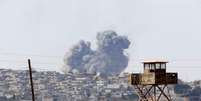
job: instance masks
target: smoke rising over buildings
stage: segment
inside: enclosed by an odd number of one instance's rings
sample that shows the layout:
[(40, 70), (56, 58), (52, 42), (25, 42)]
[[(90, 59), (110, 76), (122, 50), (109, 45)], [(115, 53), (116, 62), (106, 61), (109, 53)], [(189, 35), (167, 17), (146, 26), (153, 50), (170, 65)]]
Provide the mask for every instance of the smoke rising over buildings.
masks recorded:
[(99, 72), (106, 75), (111, 74), (117, 74), (124, 70), (127, 67), (128, 63), (128, 58), (124, 51), (129, 48), (130, 42), (126, 36), (121, 36), (117, 35), (117, 33), (113, 31), (106, 31), (98, 33), (96, 38), (97, 40), (97, 48), (96, 50), (92, 50), (91, 47), (91, 43), (86, 41), (82, 40), (77, 44), (72, 47), (66, 54), (64, 58), (65, 68), (67, 68), (67, 70), (77, 70), (80, 72), (86, 72), (90, 73)]

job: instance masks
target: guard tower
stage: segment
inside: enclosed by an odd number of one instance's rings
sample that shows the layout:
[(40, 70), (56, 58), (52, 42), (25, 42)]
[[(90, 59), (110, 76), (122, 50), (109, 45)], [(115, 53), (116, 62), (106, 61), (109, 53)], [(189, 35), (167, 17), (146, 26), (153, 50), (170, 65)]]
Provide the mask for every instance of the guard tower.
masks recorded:
[(140, 98), (140, 101), (172, 101), (171, 97), (168, 90), (167, 85), (172, 84), (177, 84), (177, 78), (178, 80), (177, 73), (170, 73), (166, 72), (166, 64), (169, 62), (165, 61), (144, 61), (143, 64), (144, 72), (142, 73), (136, 73), (130, 74), (129, 78), (130, 84), (134, 86)]

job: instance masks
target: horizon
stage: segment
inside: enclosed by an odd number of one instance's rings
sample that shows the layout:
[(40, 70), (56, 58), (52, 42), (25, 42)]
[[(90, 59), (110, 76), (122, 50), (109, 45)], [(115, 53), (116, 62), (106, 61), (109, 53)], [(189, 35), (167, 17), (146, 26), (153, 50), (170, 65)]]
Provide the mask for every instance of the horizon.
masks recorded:
[(164, 59), (170, 62), (167, 67), (168, 72), (178, 72), (181, 79), (185, 81), (201, 80), (201, 53), (201, 42), (200, 38), (201, 28), (201, 15), (199, 12), (201, 9), (201, 2), (197, 0), (164, 0), (166, 1), (154, 0), (149, 1), (133, 0), (124, 1), (118, 0), (95, 0), (77, 1), (71, 0), (67, 1), (63, 0), (59, 1), (49, 0), (38, 0), (30, 1), (22, 0), (18, 1), (12, 0), (8, 1), (4, 0), (0, 2), (0, 14), (1, 12), (0, 21), (1, 21), (0, 26), (0, 68), (22, 69), (26, 69), (27, 63), (27, 59), (30, 58), (34, 67), (38, 70), (47, 70), (62, 71), (60, 69), (63, 65), (63, 59), (66, 52), (81, 39), (92, 42), (92, 48), (96, 50), (96, 41), (95, 41), (97, 32), (108, 30), (113, 30), (117, 32), (117, 34), (127, 36), (131, 42), (129, 49), (125, 51), (129, 57), (129, 64), (125, 71), (132, 72), (142, 72), (141, 64), (142, 60), (149, 59)]

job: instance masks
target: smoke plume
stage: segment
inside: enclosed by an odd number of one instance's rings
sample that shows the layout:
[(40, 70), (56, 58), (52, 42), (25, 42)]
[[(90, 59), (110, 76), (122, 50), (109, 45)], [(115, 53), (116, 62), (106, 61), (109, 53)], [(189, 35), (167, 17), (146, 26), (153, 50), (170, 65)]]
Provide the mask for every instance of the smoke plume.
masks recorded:
[(90, 42), (87, 42), (82, 40), (77, 44), (71, 48), (69, 52), (66, 53), (64, 60), (67, 70), (71, 70), (75, 69), (79, 71), (80, 72), (86, 72), (91, 73), (100, 72), (100, 73), (108, 75), (113, 74), (118, 74), (126, 68), (128, 64), (128, 58), (125, 54), (124, 50), (129, 48), (130, 42), (127, 37), (117, 35), (117, 33), (113, 31), (106, 31), (98, 33), (96, 38), (97, 40), (97, 49), (92, 51)]

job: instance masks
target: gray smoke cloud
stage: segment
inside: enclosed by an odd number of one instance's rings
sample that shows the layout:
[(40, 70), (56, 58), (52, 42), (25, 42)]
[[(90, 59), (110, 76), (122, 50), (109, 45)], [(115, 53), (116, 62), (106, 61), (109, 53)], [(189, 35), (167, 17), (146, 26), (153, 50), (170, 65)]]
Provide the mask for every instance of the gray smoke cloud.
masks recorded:
[(113, 31), (106, 31), (98, 33), (96, 38), (97, 40), (97, 46), (98, 46), (96, 50), (93, 50), (92, 51), (90, 42), (87, 42), (82, 40), (77, 44), (71, 48), (69, 52), (66, 53), (64, 60), (64, 62), (66, 66), (66, 68), (70, 68), (67, 70), (71, 70), (75, 69), (81, 72), (86, 72), (90, 73), (99, 72), (103, 74), (109, 75), (112, 74), (118, 74), (126, 68), (128, 64), (128, 58), (125, 54), (124, 50), (129, 48), (130, 42), (126, 36), (121, 36), (117, 35), (117, 33)]

